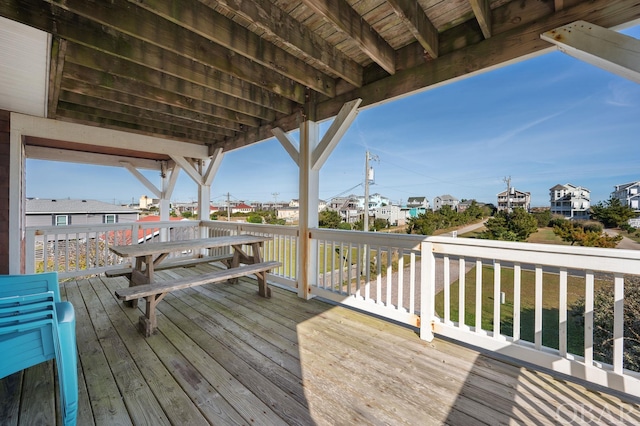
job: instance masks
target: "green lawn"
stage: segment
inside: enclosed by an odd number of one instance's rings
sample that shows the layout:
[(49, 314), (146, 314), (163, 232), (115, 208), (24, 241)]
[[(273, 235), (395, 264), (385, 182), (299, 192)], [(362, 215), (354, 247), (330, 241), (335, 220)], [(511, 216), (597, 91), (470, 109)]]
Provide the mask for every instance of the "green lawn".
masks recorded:
[[(555, 274), (543, 274), (543, 328), (542, 345), (558, 349), (559, 297), (559, 277)], [(535, 280), (535, 274), (531, 271), (523, 271), (521, 275), (521, 327), (520, 331), (522, 340), (533, 342), (534, 338), (534, 324), (535, 306), (534, 302)], [(505, 293), (505, 299), (506, 303), (501, 306), (501, 333), (513, 337), (513, 270), (502, 267), (501, 272), (501, 291)], [(482, 277), (482, 328), (486, 330), (493, 330), (493, 295), (494, 267), (484, 266)], [(476, 271), (474, 267), (467, 273), (465, 281), (465, 325), (475, 326), (475, 317)], [(579, 355), (583, 355), (584, 349), (584, 329), (568, 312), (567, 343), (569, 352)], [(580, 298), (584, 296), (584, 279), (569, 276), (567, 286), (567, 298), (569, 307)], [(450, 308), (451, 320), (458, 322), (458, 281), (451, 285)], [(440, 317), (444, 317), (444, 290), (436, 295), (436, 311)], [(596, 288), (605, 284), (596, 280)]]

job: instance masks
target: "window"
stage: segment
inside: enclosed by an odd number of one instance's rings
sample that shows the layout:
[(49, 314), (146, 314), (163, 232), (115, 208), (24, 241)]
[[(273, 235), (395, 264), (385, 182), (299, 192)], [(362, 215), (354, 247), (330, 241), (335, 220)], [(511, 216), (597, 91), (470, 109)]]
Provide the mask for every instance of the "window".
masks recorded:
[(68, 216), (66, 215), (56, 215), (55, 218), (55, 226), (64, 226), (68, 225)]
[(104, 222), (105, 224), (109, 224), (116, 223), (116, 215), (114, 214), (105, 214), (104, 217)]

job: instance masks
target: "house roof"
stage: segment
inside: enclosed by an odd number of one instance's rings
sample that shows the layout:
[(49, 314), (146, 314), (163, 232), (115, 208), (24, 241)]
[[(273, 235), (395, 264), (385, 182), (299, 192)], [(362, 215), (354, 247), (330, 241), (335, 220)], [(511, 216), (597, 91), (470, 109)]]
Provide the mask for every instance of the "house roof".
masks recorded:
[(231, 208), (235, 209), (252, 209), (253, 207), (243, 203), (240, 203), (233, 207)]
[(134, 214), (140, 211), (124, 206), (115, 205), (95, 200), (58, 199), (42, 199), (34, 198), (26, 200), (26, 214), (43, 214), (56, 213), (79, 214), (87, 213), (100, 214), (130, 213)]
[[(46, 118), (153, 136), (226, 151), (272, 138), (275, 126), (287, 132), (298, 128), (301, 117), (319, 122), (336, 116), (345, 103), (361, 99), (360, 107), (372, 106), (522, 58), (554, 46), (539, 35), (581, 19), (606, 28), (628, 25), (638, 17), (637, 3), (626, 0), (523, 1), (519, 0), (454, 1), (338, 0), (265, 0), (208, 2), (196, 0), (153, 2), (113, 0), (107, 2), (18, 0), (0, 3), (0, 16), (48, 33), (52, 42), (49, 71)], [(169, 154), (139, 147), (135, 149), (57, 140), (26, 135), (26, 145), (147, 159), (169, 159)], [(5, 49), (7, 64), (24, 49)]]

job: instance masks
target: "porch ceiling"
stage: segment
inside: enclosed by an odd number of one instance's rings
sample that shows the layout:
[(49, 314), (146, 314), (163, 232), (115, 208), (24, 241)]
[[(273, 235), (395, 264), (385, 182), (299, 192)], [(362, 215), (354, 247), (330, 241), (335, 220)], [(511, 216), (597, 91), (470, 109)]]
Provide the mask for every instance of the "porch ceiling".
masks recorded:
[(4, 0), (0, 2), (0, 15), (52, 34), (48, 118), (120, 130), (231, 150), (272, 137), (271, 129), (278, 126), (287, 132), (296, 128), (302, 115), (317, 122), (335, 116), (345, 102), (362, 97), (361, 107), (371, 106), (552, 47), (539, 34), (580, 19), (607, 28), (623, 26), (640, 17), (640, 2), (625, 0), (322, 0), (183, 0), (179, 1), (137, 0), (85, 1)]

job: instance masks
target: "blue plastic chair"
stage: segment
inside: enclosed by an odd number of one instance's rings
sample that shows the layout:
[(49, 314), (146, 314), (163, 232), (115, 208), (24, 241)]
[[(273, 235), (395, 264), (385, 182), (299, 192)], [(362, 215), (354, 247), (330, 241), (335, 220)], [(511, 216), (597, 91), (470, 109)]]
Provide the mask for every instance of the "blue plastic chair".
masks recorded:
[(2, 357), (0, 364), (0, 378), (49, 360), (55, 359), (58, 375), (62, 420), (65, 425), (76, 425), (78, 397), (77, 355), (75, 329), (75, 314), (73, 306), (68, 302), (62, 302), (60, 297), (57, 271), (39, 274), (25, 275), (0, 275), (0, 353)]

